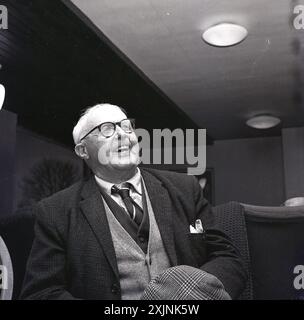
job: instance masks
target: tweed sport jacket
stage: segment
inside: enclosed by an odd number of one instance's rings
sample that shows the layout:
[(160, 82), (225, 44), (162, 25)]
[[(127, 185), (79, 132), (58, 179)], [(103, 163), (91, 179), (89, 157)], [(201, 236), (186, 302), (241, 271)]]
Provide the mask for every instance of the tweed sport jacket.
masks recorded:
[[(118, 268), (113, 244), (102, 198), (93, 176), (41, 201), (35, 208), (36, 221), (35, 226), (35, 237), (29, 259), (20, 299), (121, 299)], [(210, 206), (203, 196), (202, 190), (195, 177), (184, 174), (150, 169), (141, 169), (142, 174), (151, 202), (164, 245), (172, 266), (185, 265), (196, 267), (216, 276), (223, 284), (226, 290), (232, 298), (237, 298), (245, 286), (247, 275), (241, 257), (227, 236), (216, 227)], [(201, 219), (206, 233), (200, 234), (190, 234), (189, 225), (194, 223), (196, 219)]]

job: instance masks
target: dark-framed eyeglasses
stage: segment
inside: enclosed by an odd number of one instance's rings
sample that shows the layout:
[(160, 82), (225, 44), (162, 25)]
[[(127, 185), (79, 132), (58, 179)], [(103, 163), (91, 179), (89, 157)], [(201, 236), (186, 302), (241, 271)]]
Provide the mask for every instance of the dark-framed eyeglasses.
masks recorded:
[(107, 138), (111, 137), (115, 133), (117, 124), (124, 132), (125, 132), (129, 134), (133, 132), (134, 132), (135, 126), (135, 119), (128, 118), (122, 120), (118, 122), (106, 122), (102, 123), (95, 127), (82, 137), (80, 140), (81, 141), (94, 131), (94, 130), (98, 129), (100, 134), (104, 137)]

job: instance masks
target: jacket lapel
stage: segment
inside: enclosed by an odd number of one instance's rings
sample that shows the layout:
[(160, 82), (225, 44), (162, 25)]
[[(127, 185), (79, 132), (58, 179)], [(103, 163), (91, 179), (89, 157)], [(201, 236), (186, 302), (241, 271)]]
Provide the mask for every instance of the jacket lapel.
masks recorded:
[[(112, 268), (117, 278), (119, 278), (119, 274), (115, 252), (109, 226), (100, 192), (93, 176), (85, 183), (81, 194), (83, 199), (80, 203), (81, 210), (87, 220), (106, 256), (108, 261)], [(163, 186), (161, 181), (145, 170), (141, 169), (142, 176), (144, 180), (158, 226), (166, 250), (172, 266), (177, 265), (177, 259), (174, 240), (173, 219), (173, 209), (171, 201), (167, 191)]]
[(177, 265), (177, 259), (176, 255), (174, 238), (173, 221), (173, 212), (172, 203), (169, 196), (167, 190), (163, 186), (161, 181), (160, 181), (150, 173), (141, 168), (141, 173), (144, 180), (145, 184), (151, 203), (161, 236), (166, 250), (170, 260), (173, 266)]
[(108, 261), (118, 279), (119, 275), (115, 251), (105, 210), (101, 195), (99, 191), (98, 187), (95, 181), (94, 177), (93, 177), (85, 183), (82, 191), (82, 195), (83, 199), (80, 203), (81, 208), (83, 213), (94, 233), (100, 245), (103, 249)]

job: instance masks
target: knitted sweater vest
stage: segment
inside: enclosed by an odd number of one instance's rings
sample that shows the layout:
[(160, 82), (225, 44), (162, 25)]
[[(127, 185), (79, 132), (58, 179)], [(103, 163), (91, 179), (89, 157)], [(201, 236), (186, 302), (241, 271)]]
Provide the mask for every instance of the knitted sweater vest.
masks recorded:
[(145, 196), (146, 194), (147, 208), (150, 222), (149, 231), (149, 238), (147, 254), (145, 254), (139, 246), (117, 220), (104, 200), (104, 204), (111, 233), (117, 261), (120, 279), (120, 283), (122, 300), (135, 300), (140, 299), (146, 287), (151, 280), (170, 267), (169, 259), (164, 247), (156, 220), (154, 214), (153, 209), (145, 186), (143, 182)]

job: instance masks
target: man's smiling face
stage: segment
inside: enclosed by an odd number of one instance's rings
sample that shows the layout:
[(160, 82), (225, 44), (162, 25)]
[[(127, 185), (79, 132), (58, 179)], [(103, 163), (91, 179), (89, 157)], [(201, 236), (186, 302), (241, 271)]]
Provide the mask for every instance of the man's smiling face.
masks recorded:
[[(115, 170), (130, 170), (136, 168), (139, 162), (139, 147), (137, 138), (135, 132), (133, 131), (129, 133), (125, 132), (119, 125), (116, 125), (116, 129), (114, 133), (111, 137), (104, 137), (97, 128), (83, 140), (85, 144), (88, 154), (95, 167), (98, 166), (99, 170), (103, 171), (106, 170), (109, 172)], [(127, 118), (126, 114), (119, 108), (113, 105), (106, 105), (101, 108), (93, 111), (88, 116), (85, 127), (82, 132), (82, 136), (97, 126), (106, 122), (110, 122), (114, 123), (119, 122)]]

